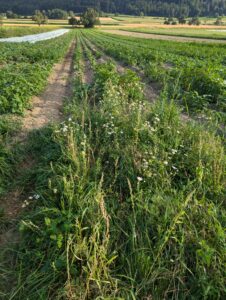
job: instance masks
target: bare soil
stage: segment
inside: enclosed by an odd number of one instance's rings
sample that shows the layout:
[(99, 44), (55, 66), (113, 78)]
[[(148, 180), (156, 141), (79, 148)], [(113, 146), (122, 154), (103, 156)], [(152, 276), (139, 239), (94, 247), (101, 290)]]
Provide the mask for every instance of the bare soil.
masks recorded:
[(118, 30), (103, 30), (103, 32), (111, 33), (112, 34), (116, 34), (124, 36), (129, 36), (133, 37), (149, 39), (166, 40), (170, 41), (187, 42), (195, 42), (214, 43), (221, 43), (225, 44), (226, 42), (226, 40), (211, 39), (203, 38), (182, 37), (178, 36), (162, 35), (147, 33), (142, 33)]
[(85, 83), (89, 85), (92, 83), (93, 79), (93, 72), (90, 62), (87, 60), (85, 60), (84, 63), (84, 76), (83, 80), (84, 82)]

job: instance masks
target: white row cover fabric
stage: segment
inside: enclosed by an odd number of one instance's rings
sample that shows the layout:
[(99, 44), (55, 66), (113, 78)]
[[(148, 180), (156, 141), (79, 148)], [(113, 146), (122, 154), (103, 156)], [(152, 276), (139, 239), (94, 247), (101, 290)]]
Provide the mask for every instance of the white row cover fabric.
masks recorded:
[(6, 42), (19, 43), (24, 42), (35, 43), (41, 41), (52, 39), (60, 36), (70, 31), (67, 29), (58, 29), (60, 30), (56, 30), (38, 34), (22, 36), (23, 37), (0, 38), (0, 42)]

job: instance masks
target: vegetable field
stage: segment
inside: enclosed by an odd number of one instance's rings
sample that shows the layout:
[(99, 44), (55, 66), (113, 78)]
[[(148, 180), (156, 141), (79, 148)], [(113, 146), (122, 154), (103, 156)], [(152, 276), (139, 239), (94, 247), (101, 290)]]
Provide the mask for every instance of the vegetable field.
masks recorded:
[[(138, 39), (113, 35), (96, 30), (81, 30), (77, 29), (62, 37), (33, 45), (27, 44), (0, 44), (0, 201), (11, 201), (12, 191), (20, 191), (18, 212), (12, 219), (5, 209), (0, 210), (0, 298), (5, 299), (119, 299), (224, 299), (226, 295), (225, 286), (225, 232), (226, 158), (225, 154), (226, 98), (226, 44), (200, 44)], [(14, 143), (14, 137), (23, 125), (23, 114), (31, 105), (33, 96), (41, 92), (44, 88), (53, 65), (65, 55), (74, 40), (75, 46), (73, 61), (73, 74), (70, 79), (72, 94), (65, 99), (63, 107), (63, 120), (30, 132), (24, 142)], [(31, 167), (27, 167), (27, 161), (32, 161)], [(3, 242), (6, 235), (10, 237), (7, 242)]]

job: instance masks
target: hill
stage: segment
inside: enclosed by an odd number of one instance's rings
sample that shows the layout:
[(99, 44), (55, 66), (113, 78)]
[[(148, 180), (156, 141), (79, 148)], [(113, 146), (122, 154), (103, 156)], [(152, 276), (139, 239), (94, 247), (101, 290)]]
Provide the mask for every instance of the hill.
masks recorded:
[(66, 10), (72, 10), (76, 12), (82, 12), (88, 7), (94, 7), (105, 12), (112, 13), (120, 13), (138, 15), (142, 13), (146, 15), (166, 16), (170, 16), (174, 17), (179, 16), (213, 16), (226, 14), (226, 0), (150, 0), (76, 0), (5, 0), (1, 0), (0, 12), (4, 12), (8, 10), (12, 10), (16, 13), (27, 15), (32, 14), (35, 9), (48, 10), (48, 9), (59, 8)]

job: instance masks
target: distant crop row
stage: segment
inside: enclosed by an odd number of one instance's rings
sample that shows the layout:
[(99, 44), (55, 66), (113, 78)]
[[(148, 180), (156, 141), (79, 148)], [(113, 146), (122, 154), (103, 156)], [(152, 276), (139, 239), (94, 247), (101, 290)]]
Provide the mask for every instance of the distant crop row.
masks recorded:
[(226, 45), (207, 45), (190, 43), (186, 44), (182, 43), (162, 41), (154, 41), (124, 37), (92, 32), (94, 33), (86, 33), (87, 37), (95, 44), (106, 53), (114, 58), (131, 66), (136, 66), (143, 70), (148, 80), (152, 82), (159, 82), (162, 86), (162, 90), (168, 93), (169, 99), (173, 99), (182, 105), (187, 112), (196, 113), (207, 109), (213, 111), (217, 111), (225, 118), (226, 108), (225, 104), (226, 94)]

